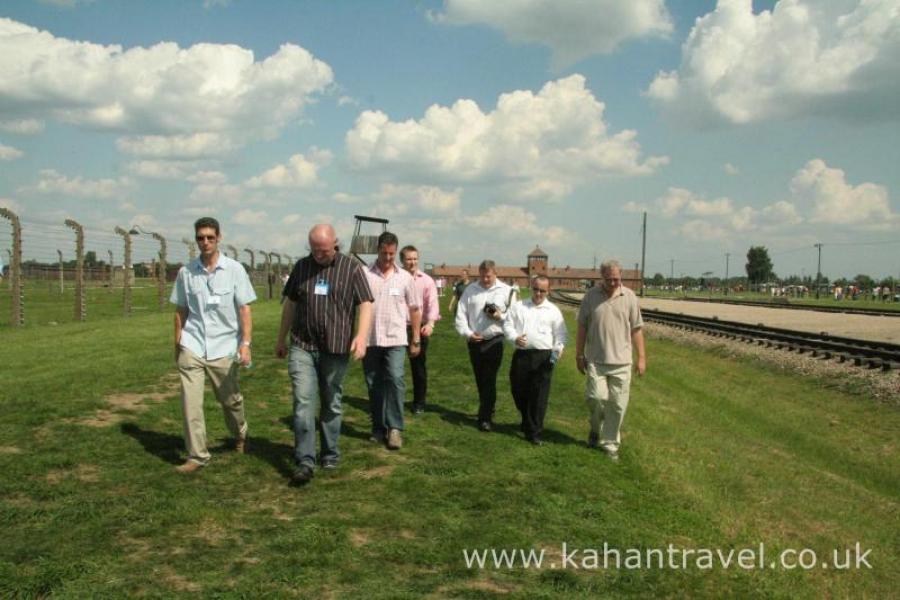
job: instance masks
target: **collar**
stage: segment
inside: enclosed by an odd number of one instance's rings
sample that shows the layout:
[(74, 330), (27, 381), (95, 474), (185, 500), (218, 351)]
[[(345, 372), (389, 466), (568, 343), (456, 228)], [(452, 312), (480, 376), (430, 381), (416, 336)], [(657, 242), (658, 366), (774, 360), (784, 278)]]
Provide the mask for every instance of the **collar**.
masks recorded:
[(381, 270), (376, 260), (368, 269), (374, 274), (376, 274), (383, 279), (387, 279), (393, 276), (398, 275), (400, 271), (407, 273), (409, 273), (400, 267), (394, 262), (392, 271), (386, 274)]
[[(191, 266), (193, 271), (199, 274), (205, 273), (209, 273), (200, 256), (192, 261)], [(213, 272), (226, 269), (224, 263), (233, 259), (228, 258), (225, 254), (220, 251), (216, 266), (211, 272)]]
[(606, 290), (600, 285), (600, 289), (604, 297), (608, 299), (613, 299), (624, 295), (624, 286), (619, 286), (616, 291), (616, 292), (611, 295), (607, 294)]

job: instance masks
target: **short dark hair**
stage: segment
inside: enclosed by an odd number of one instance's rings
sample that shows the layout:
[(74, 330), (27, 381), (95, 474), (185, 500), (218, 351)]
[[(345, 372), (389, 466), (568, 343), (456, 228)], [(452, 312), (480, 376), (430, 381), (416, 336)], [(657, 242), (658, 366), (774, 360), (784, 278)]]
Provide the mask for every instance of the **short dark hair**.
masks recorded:
[(386, 231), (379, 235), (378, 240), (378, 247), (385, 245), (398, 245), (399, 241), (396, 235), (388, 231)]
[(411, 245), (406, 245), (401, 249), (399, 253), (401, 258), (401, 260), (405, 260), (405, 254), (410, 251), (418, 253), (419, 252), (417, 248), (415, 246)]
[(485, 259), (480, 263), (479, 268), (478, 266), (479, 271), (485, 271), (492, 270), (496, 271), (496, 265), (495, 261), (489, 259)]
[(220, 227), (219, 222), (215, 219), (211, 217), (203, 217), (195, 221), (194, 225), (195, 233), (202, 228), (213, 228), (215, 231), (217, 236), (220, 235)]

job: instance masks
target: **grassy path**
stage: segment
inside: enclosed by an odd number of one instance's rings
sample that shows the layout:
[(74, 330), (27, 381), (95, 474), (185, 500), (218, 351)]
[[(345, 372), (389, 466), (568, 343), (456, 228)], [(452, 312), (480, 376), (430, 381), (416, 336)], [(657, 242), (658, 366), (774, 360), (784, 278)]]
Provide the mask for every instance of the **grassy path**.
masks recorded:
[[(241, 458), (216, 447), (212, 464), (195, 478), (175, 476), (181, 449), (181, 416), (170, 350), (170, 317), (157, 314), (0, 333), (0, 517), (4, 534), (0, 552), (0, 596), (166, 595), (201, 591), (205, 596), (295, 596), (364, 594), (373, 597), (489, 597), (630, 596), (793, 597), (852, 596), (889, 597), (900, 585), (900, 452), (899, 410), (752, 363), (740, 363), (659, 340), (649, 340), (649, 375), (634, 384), (620, 464), (612, 464), (584, 445), (587, 426), (581, 379), (573, 365), (571, 347), (554, 376), (545, 446), (535, 449), (521, 439), (507, 384), (508, 350), (501, 373), (497, 431), (486, 435), (475, 430), (476, 395), (463, 342), (442, 321), (430, 350), (430, 411), (419, 417), (407, 416), (406, 446), (395, 454), (368, 443), (367, 403), (360, 365), (353, 366), (347, 379), (342, 467), (299, 490), (286, 486), (291, 465), (290, 394), (285, 365), (270, 355), (280, 307), (272, 302), (255, 308), (255, 365), (242, 379), (251, 430), (251, 453)], [(563, 569), (561, 548), (666, 549), (669, 543), (679, 548), (740, 549), (765, 545), (768, 563), (784, 549), (813, 549), (823, 562), (859, 541), (872, 569), (745, 569), (739, 568)], [(544, 550), (546, 560), (542, 569), (467, 568), (462, 551), (482, 548)], [(207, 423), (213, 447), (225, 440), (221, 412), (208, 394)]]

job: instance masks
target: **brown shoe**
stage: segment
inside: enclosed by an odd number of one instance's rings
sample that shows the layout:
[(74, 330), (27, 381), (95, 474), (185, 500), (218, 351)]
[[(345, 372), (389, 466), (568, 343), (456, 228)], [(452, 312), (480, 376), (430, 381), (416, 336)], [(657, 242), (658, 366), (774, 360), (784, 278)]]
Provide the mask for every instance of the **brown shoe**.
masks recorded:
[(188, 460), (181, 465), (175, 468), (176, 472), (183, 474), (190, 474), (198, 471), (205, 467), (205, 464), (198, 462), (194, 460)]
[(234, 449), (236, 453), (241, 454), (246, 454), (247, 450), (247, 436), (237, 438), (235, 441)]
[(403, 443), (401, 434), (400, 430), (396, 429), (391, 429), (389, 432), (387, 442), (387, 448), (392, 450), (396, 450), (401, 448)]

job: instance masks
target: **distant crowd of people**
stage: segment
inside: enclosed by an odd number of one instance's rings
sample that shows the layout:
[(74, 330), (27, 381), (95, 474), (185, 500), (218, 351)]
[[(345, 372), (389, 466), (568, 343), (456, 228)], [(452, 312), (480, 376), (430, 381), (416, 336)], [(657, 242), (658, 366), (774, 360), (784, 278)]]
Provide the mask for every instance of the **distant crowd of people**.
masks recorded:
[[(377, 259), (368, 267), (341, 252), (334, 228), (328, 224), (318, 224), (308, 232), (310, 254), (298, 260), (283, 285), (282, 312), (274, 355), (287, 361), (293, 400), (294, 465), (291, 482), (299, 486), (313, 479), (316, 468), (337, 469), (340, 463), (343, 382), (351, 359), (362, 362), (369, 399), (372, 442), (396, 451), (403, 447), (406, 361), (410, 366), (413, 383), (412, 414), (424, 412), (428, 393), (427, 353), (436, 323), (441, 319), (438, 302), (445, 286), (420, 270), (418, 249), (410, 244), (399, 248), (398, 236), (386, 231), (378, 238)], [(219, 251), (222, 235), (218, 221), (206, 216), (193, 224), (200, 256), (179, 270), (171, 297), (175, 306), (175, 357), (181, 381), (186, 461), (176, 468), (181, 473), (195, 473), (210, 463), (203, 410), (203, 389), (207, 377), (221, 406), (235, 452), (247, 451), (248, 429), (239, 381), (239, 366), (251, 364), (252, 330), (251, 305), (257, 298), (244, 267)], [(484, 259), (478, 267), (478, 278), (470, 283), (467, 271), (454, 285), (449, 307), (456, 332), (464, 338), (478, 394), (477, 428), (484, 433), (493, 431), (497, 394), (497, 378), (506, 343), (514, 349), (508, 379), (524, 438), (534, 445), (541, 446), (552, 376), (569, 340), (561, 311), (549, 300), (550, 282), (545, 276), (530, 280), (531, 297), (520, 302), (517, 287), (498, 280), (494, 261)], [(634, 293), (622, 285), (620, 264), (610, 260), (601, 266), (602, 284), (587, 291), (577, 314), (575, 366), (586, 378), (585, 396), (589, 414), (588, 447), (599, 448), (613, 460), (618, 460), (621, 424), (627, 410), (632, 370), (643, 376), (646, 366), (641, 313)]]

